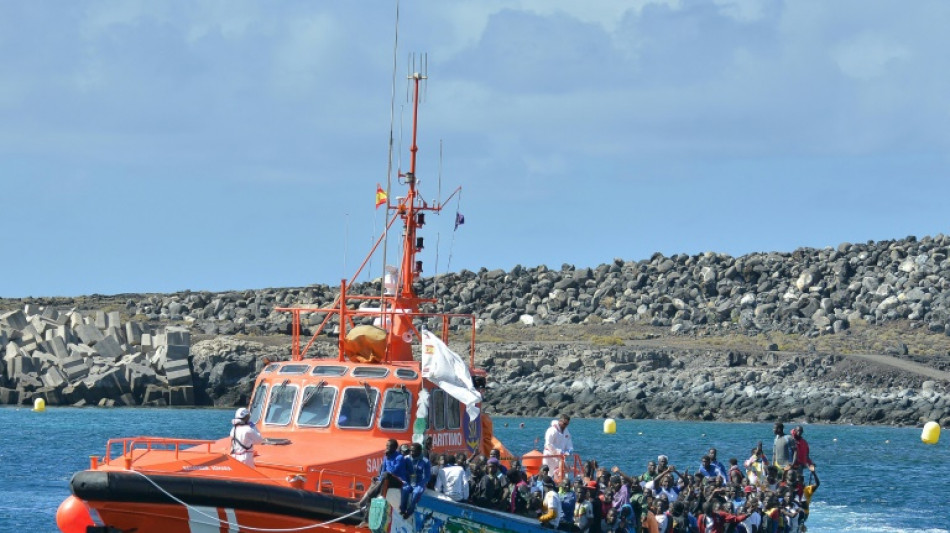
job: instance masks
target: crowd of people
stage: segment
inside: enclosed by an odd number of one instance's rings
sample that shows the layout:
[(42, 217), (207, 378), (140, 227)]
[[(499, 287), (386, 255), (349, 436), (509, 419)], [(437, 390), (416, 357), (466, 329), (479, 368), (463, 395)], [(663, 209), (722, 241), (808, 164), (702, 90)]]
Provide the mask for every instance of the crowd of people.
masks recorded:
[[(804, 533), (811, 499), (820, 482), (800, 425), (786, 435), (783, 423), (775, 423), (771, 462), (759, 442), (745, 459), (729, 458), (728, 465), (721, 463), (717, 449), (711, 448), (691, 467), (680, 469), (670, 464), (664, 454), (648, 462), (642, 474), (627, 474), (618, 467), (602, 467), (594, 460), (588, 461), (581, 472), (561, 471), (564, 464), (545, 462), (538, 473), (530, 476), (517, 460), (503, 461), (497, 448), (487, 456), (432, 454), (427, 458), (422, 444), (404, 445), (400, 450), (395, 440), (389, 442), (377, 482), (389, 477), (402, 488), (401, 514), (409, 517), (427, 487), (452, 500), (535, 519), (546, 528), (585, 533)], [(564, 416), (553, 422), (546, 435), (546, 453), (567, 454), (574, 447), (567, 429), (570, 419)], [(363, 504), (379, 492), (377, 483), (364, 497)]]

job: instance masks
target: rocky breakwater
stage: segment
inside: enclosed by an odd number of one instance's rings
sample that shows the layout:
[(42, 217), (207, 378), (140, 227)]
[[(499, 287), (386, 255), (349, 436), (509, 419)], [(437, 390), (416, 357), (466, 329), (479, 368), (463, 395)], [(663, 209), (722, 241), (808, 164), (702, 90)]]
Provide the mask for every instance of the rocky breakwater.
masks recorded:
[(503, 325), (516, 323), (535, 324), (638, 323), (668, 328), (671, 334), (702, 331), (779, 332), (809, 336), (844, 332), (856, 321), (874, 325), (897, 320), (913, 321), (935, 332), (950, 333), (950, 237), (942, 236), (853, 244), (844, 242), (835, 248), (815, 249), (805, 248), (789, 253), (752, 253), (738, 258), (712, 252), (694, 255), (679, 254), (669, 257), (659, 254), (639, 262), (619, 260), (593, 268), (577, 268), (566, 264), (559, 270), (540, 267), (450, 274), (426, 280), (424, 295), (437, 298), (454, 312), (475, 312), (485, 322)]
[(570, 344), (516, 344), (480, 349), (476, 360), (493, 376), (486, 397), (492, 413), (522, 416), (555, 416), (562, 412), (581, 417), (740, 421), (789, 421), (868, 424), (917, 425), (934, 419), (944, 426), (950, 425), (950, 399), (948, 384), (828, 354), (805, 354), (722, 352), (703, 350), (642, 349), (621, 347), (599, 348)]
[[(417, 289), (422, 297), (436, 299), (444, 312), (474, 314), (481, 325), (639, 324), (663, 328), (670, 334), (779, 332), (807, 337), (846, 332), (856, 323), (874, 326), (903, 320), (937, 333), (950, 335), (950, 238), (938, 236), (840, 245), (821, 249), (804, 248), (789, 252), (753, 253), (737, 257), (712, 252), (666, 256), (659, 254), (639, 261), (617, 260), (591, 268), (562, 265), (558, 270), (544, 266), (446, 273), (418, 280)], [(175, 323), (188, 327), (193, 333), (212, 335), (265, 335), (290, 333), (291, 315), (274, 311), (280, 307), (329, 307), (338, 293), (337, 287), (316, 286), (224, 292), (186, 292), (163, 295), (128, 295), (82, 298), (82, 304), (117, 307), (124, 316), (151, 323)], [(79, 299), (31, 299), (35, 303), (59, 307), (76, 306)], [(353, 285), (352, 292), (378, 293), (380, 280)], [(324, 318), (314, 313), (305, 318), (304, 331), (312, 331)]]
[(136, 321), (122, 321), (118, 311), (85, 313), (74, 310), (60, 311), (53, 307), (41, 307), (28, 304), (21, 310), (10, 311), (0, 315), (0, 346), (5, 347), (0, 369), (0, 404), (31, 404), (35, 398), (43, 398), (48, 405), (150, 406), (210, 404), (220, 396), (227, 405), (248, 401), (246, 390), (262, 365), (258, 357), (270, 354), (276, 359), (286, 351), (230, 339), (206, 341), (191, 347), (191, 333), (185, 328), (144, 324)]

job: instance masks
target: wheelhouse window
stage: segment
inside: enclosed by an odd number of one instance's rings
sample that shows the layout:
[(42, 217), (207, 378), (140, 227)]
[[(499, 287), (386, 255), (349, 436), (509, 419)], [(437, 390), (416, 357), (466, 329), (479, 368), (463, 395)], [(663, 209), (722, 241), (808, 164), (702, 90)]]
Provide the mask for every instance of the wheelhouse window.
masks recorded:
[(460, 402), (453, 397), (446, 395), (446, 425), (447, 429), (460, 429)]
[(304, 390), (300, 409), (297, 420), (297, 425), (305, 427), (326, 427), (329, 425), (337, 393), (337, 388), (329, 386), (324, 382), (317, 385), (307, 386)]
[(267, 387), (266, 383), (260, 383), (254, 393), (252, 399), (250, 408), (251, 420), (255, 424), (260, 421), (263, 407), (266, 396)]
[(344, 389), (337, 422), (338, 427), (345, 428), (356, 428), (363, 429), (372, 427), (373, 415), (378, 402), (379, 391), (373, 388), (357, 387), (352, 387)]
[(298, 388), (296, 385), (288, 385), (286, 381), (272, 388), (264, 419), (264, 423), (268, 425), (273, 425), (284, 426), (290, 423)]
[(401, 389), (387, 389), (384, 399), (380, 423), (380, 428), (387, 430), (394, 430), (401, 431), (407, 429), (409, 425), (409, 417), (411, 401), (411, 393), (406, 390)]
[(431, 427), (437, 430), (445, 429), (445, 393), (440, 389), (436, 389), (432, 391), (430, 398), (431, 398), (429, 422)]
[(302, 364), (290, 365), (285, 365), (279, 369), (279, 374), (300, 374), (304, 373), (309, 369), (309, 365)]

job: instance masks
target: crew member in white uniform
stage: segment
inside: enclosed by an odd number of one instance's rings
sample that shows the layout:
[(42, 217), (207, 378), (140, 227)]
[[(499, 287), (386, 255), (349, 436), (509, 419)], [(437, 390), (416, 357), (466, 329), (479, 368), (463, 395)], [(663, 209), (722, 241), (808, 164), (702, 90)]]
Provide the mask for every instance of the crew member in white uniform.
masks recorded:
[(557, 479), (564, 475), (559, 468), (561, 464), (561, 455), (569, 455), (573, 453), (573, 444), (571, 435), (568, 429), (570, 418), (567, 414), (561, 414), (558, 420), (552, 421), (550, 426), (545, 433), (544, 456), (543, 463), (548, 466), (553, 476)]
[(263, 442), (263, 438), (252, 422), (250, 422), (250, 414), (248, 410), (242, 407), (235, 412), (235, 416), (232, 422), (232, 428), (230, 433), (231, 439), (231, 456), (250, 467), (254, 468), (254, 454), (253, 447)]

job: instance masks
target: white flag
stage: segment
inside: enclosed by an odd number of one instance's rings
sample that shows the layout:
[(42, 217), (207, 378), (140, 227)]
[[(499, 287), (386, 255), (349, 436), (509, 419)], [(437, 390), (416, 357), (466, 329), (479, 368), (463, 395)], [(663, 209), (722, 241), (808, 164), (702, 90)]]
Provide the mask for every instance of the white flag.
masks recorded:
[(444, 344), (438, 337), (427, 330), (422, 330), (422, 376), (428, 379), (454, 398), (464, 404), (470, 421), (474, 421), (479, 415), (480, 411), (477, 405), (482, 399), (480, 394), (474, 387), (469, 370), (463, 359)]

